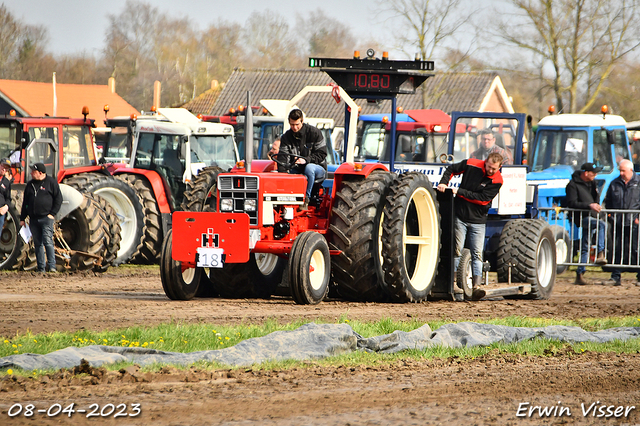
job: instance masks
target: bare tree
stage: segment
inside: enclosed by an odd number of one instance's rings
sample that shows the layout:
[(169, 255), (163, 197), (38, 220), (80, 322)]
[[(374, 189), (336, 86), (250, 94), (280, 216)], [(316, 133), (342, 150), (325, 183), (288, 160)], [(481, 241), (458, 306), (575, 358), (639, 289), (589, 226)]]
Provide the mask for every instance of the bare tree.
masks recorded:
[(243, 37), (251, 66), (262, 68), (296, 68), (304, 65), (304, 60), (296, 54), (296, 40), (291, 37), (289, 26), (282, 16), (269, 10), (262, 12), (253, 12), (246, 22), (243, 28)]
[(356, 40), (351, 31), (346, 25), (326, 15), (322, 10), (318, 8), (306, 16), (297, 14), (296, 32), (304, 43), (300, 43), (299, 55), (304, 56), (330, 57), (351, 57), (356, 45)]
[(543, 76), (540, 91), (545, 86), (553, 88), (557, 110), (567, 112), (584, 112), (590, 108), (603, 88), (607, 79), (620, 61), (640, 46), (639, 0), (622, 0), (615, 2), (604, 0), (510, 0), (517, 13), (498, 20), (495, 35), (518, 49), (529, 52), (542, 66)]

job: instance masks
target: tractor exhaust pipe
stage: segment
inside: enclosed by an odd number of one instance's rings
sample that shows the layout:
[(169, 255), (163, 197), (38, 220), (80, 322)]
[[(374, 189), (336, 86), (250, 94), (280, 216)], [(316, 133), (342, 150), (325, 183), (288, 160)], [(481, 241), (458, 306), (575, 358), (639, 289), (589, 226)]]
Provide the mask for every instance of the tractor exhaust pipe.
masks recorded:
[(247, 90), (247, 106), (245, 109), (245, 169), (249, 174), (251, 171), (251, 164), (253, 157), (253, 121), (251, 103), (251, 92)]

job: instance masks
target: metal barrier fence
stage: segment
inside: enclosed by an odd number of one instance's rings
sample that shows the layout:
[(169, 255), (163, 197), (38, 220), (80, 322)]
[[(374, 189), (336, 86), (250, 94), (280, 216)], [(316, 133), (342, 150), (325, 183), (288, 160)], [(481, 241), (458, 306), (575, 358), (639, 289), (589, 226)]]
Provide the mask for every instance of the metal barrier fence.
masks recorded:
[[(567, 266), (602, 266), (595, 263), (598, 239), (604, 235), (604, 243), (607, 262), (605, 269), (609, 268), (630, 271), (640, 270), (640, 240), (638, 236), (640, 225), (638, 221), (640, 210), (633, 210), (603, 209), (598, 215), (597, 220), (585, 220), (593, 211), (557, 207), (555, 208), (539, 208), (541, 218), (551, 225), (555, 234), (558, 258), (556, 264)], [(587, 245), (587, 257), (586, 262), (581, 262), (583, 250), (582, 236), (585, 231), (591, 236)]]

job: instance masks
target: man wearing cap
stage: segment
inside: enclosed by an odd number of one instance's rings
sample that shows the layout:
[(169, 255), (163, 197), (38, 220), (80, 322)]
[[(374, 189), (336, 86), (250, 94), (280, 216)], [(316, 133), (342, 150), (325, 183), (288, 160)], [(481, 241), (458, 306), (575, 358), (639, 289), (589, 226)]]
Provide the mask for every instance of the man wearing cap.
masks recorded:
[(29, 225), (33, 238), (37, 262), (37, 272), (56, 272), (56, 266), (53, 236), (54, 217), (58, 212), (62, 203), (62, 195), (57, 181), (46, 174), (46, 169), (43, 163), (36, 163), (30, 166), (32, 179), (26, 184), (19, 225), (23, 226), (28, 215), (30, 219)]
[(0, 162), (0, 233), (1, 233), (9, 207), (11, 200), (11, 184), (12, 176), (11, 174), (10, 163), (8, 159), (2, 159)]
[[(597, 174), (603, 169), (592, 163), (584, 163), (581, 168), (573, 173), (572, 178), (566, 187), (566, 207), (573, 209), (585, 210), (581, 211), (570, 212), (570, 220), (575, 224), (582, 227), (582, 231), (580, 263), (586, 264), (591, 244), (591, 238), (594, 232), (597, 234), (597, 256), (594, 262), (599, 265), (603, 265), (607, 263), (605, 251), (606, 223), (598, 218), (602, 207), (599, 203), (599, 195), (597, 186), (594, 180)], [(577, 267), (575, 285), (585, 285), (590, 284), (583, 277), (586, 267), (582, 265)]]

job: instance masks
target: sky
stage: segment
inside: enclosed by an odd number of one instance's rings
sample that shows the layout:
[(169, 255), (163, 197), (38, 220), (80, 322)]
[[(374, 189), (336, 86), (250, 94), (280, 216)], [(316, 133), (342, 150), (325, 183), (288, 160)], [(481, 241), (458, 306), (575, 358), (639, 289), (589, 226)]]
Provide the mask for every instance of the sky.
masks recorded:
[[(241, 0), (237, 1), (203, 0), (147, 0), (146, 2), (175, 17), (189, 17), (201, 31), (219, 19), (244, 24), (252, 12), (269, 9), (283, 15), (292, 28), (295, 24), (296, 13), (304, 14), (320, 8), (327, 16), (332, 17), (350, 27), (354, 36), (359, 40), (367, 40), (373, 37), (379, 39), (379, 32), (372, 23), (375, 3), (371, 0)], [(42, 25), (47, 28), (49, 37), (48, 50), (55, 54), (75, 54), (83, 51), (98, 57), (104, 44), (109, 14), (118, 15), (124, 11), (126, 0), (11, 0), (3, 2), (13, 16), (23, 22), (34, 25)], [(370, 46), (361, 46), (359, 50), (364, 51)]]

